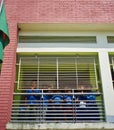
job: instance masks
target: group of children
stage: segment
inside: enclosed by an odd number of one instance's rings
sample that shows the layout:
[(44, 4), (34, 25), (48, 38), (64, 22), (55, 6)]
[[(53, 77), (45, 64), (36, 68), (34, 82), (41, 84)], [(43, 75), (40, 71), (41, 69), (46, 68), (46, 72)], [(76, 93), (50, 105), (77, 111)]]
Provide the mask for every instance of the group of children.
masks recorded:
[[(55, 117), (59, 119), (64, 117), (68, 117), (69, 119), (75, 116), (80, 119), (80, 118), (82, 119), (81, 115), (79, 114), (84, 112), (85, 115), (85, 109), (86, 111), (88, 106), (89, 109), (88, 110), (91, 110), (91, 106), (94, 107), (96, 107), (96, 96), (93, 94), (85, 94), (83, 90), (84, 90), (83, 86), (82, 85), (80, 90), (81, 90), (79, 94), (76, 94), (69, 89), (68, 88), (63, 91), (65, 92), (60, 92), (62, 91), (58, 89), (53, 91), (50, 87), (44, 92), (41, 91), (43, 90), (36, 89), (36, 84), (33, 80), (31, 87), (31, 89), (26, 90), (27, 95), (26, 95), (25, 99), (27, 104), (30, 106), (32, 106), (31, 108), (37, 107), (41, 107), (42, 106), (47, 112), (49, 116), (48, 117), (48, 118), (53, 120)], [(75, 114), (74, 112), (75, 110)], [(68, 116), (69, 115), (71, 116)]]
[(84, 94), (84, 87), (82, 86), (81, 85), (80, 92), (81, 93), (77, 94), (71, 91), (73, 90), (66, 88), (63, 93), (60, 89), (54, 90), (53, 90), (49, 87), (46, 91), (42, 92), (41, 90), (37, 89), (36, 88), (36, 83), (34, 82), (32, 82), (31, 88), (27, 90), (26, 89), (27, 96), (26, 94), (25, 101), (26, 99), (28, 104), (32, 104), (37, 103), (38, 100), (43, 100), (43, 104), (46, 105), (48, 105), (49, 102), (54, 102), (52, 103), (59, 104), (65, 102), (67, 104), (72, 104), (73, 99), (77, 101), (90, 100), (88, 101), (93, 100), (95, 101), (96, 100), (96, 96), (93, 94)]
[(51, 102), (52, 104), (52, 102), (58, 105), (63, 102), (66, 102), (66, 104), (71, 104), (73, 99), (72, 91), (70, 90), (65, 90), (67, 91), (65, 92), (70, 94), (65, 94), (63, 93), (58, 89), (54, 91), (49, 87), (46, 92), (42, 92), (41, 90), (37, 89), (36, 90), (36, 86), (35, 82), (32, 82), (31, 88), (27, 90), (26, 91), (27, 95), (25, 97), (26, 102), (29, 104), (34, 104), (38, 102), (38, 100), (44, 101), (42, 103), (47, 106), (49, 102), (50, 103)]

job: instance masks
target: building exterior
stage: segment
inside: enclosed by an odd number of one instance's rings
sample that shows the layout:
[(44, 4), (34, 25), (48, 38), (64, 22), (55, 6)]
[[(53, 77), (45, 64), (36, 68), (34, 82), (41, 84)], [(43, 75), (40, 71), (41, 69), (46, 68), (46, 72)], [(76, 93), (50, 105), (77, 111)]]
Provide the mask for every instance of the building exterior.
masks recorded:
[[(114, 0), (43, 0), (22, 0), (24, 1), (16, 0), (5, 0), (6, 12), (9, 26), (10, 38), (10, 44), (5, 49), (4, 61), (2, 67), (0, 79), (0, 130), (27, 129), (86, 129), (84, 128), (93, 129), (114, 129), (114, 92), (113, 80), (114, 66), (114, 7)], [(55, 94), (56, 89), (61, 89), (63, 94), (66, 86), (72, 91), (71, 93), (76, 97), (81, 95), (81, 85), (87, 86), (91, 84), (92, 86), (91, 94), (98, 96), (96, 100), (98, 111), (100, 114), (100, 118), (98, 121), (95, 113), (91, 120), (92, 111), (88, 116), (81, 120), (81, 116), (77, 118), (77, 111), (74, 107), (76, 113), (74, 118), (66, 122), (62, 120), (62, 122), (48, 120), (48, 122), (30, 119), (36, 119), (36, 117), (32, 117), (37, 114), (32, 113), (32, 116), (24, 116), (29, 114), (26, 111), (19, 116), (15, 115), (20, 111), (20, 106), (23, 106), (24, 99), (21, 99), (22, 95), (25, 95), (25, 90), (29, 89), (29, 84), (31, 80), (36, 80), (38, 89), (41, 89), (41, 93), (51, 84)], [(88, 87), (84, 91), (88, 94)], [(52, 120), (58, 118), (55, 115)], [(93, 110), (96, 106), (92, 106)], [(32, 110), (36, 112), (38, 110)], [(45, 111), (41, 111), (41, 114)], [(38, 115), (38, 119), (41, 119)], [(90, 121), (86, 120), (90, 118)]]

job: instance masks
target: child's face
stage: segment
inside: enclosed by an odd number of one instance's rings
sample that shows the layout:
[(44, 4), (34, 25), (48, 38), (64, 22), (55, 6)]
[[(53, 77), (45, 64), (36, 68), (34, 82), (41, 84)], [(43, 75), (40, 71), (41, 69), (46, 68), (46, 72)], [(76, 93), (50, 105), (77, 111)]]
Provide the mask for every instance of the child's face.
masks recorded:
[(33, 81), (31, 87), (34, 88), (36, 87), (36, 82)]
[(84, 90), (84, 86), (79, 87), (82, 89), (80, 90)]
[(60, 90), (57, 90), (56, 93), (60, 93)]
[(73, 91), (69, 90), (68, 89), (67, 93), (71, 93)]

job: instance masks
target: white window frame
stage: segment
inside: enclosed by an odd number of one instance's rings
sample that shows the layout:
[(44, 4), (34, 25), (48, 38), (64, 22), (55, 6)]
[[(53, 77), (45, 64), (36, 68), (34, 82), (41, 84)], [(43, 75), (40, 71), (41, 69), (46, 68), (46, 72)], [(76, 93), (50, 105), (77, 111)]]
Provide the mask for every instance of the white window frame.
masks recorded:
[[(87, 57), (79, 56), (69, 56), (63, 57), (63, 55), (59, 56), (55, 56), (51, 57), (50, 56), (46, 57), (36, 56), (37, 57), (25, 56), (27, 57), (21, 56), (19, 58), (19, 63), (17, 63), (18, 67), (18, 75), (17, 86), (18, 90), (25, 89), (29, 89), (29, 87), (24, 87), (30, 84), (29, 82), (33, 80), (36, 80), (37, 84), (37, 88), (41, 88), (42, 90), (42, 86), (46, 86), (53, 85), (54, 87), (53, 89), (59, 89), (63, 88), (68, 87), (71, 89), (79, 89), (80, 85), (85, 85), (86, 87), (90, 85), (94, 86), (93, 87), (93, 89), (98, 89), (99, 84), (98, 86), (99, 81), (98, 77), (99, 73), (97, 71), (98, 61), (96, 61), (96, 56), (85, 56)], [(73, 81), (73, 83), (70, 82)]]

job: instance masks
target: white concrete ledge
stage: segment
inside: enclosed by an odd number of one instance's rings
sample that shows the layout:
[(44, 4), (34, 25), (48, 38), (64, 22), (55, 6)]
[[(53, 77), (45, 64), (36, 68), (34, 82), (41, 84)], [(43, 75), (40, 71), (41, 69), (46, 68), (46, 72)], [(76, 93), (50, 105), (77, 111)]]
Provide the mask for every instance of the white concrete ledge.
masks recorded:
[(114, 123), (44, 123), (40, 124), (36, 123), (8, 123), (6, 126), (6, 130), (100, 130), (98, 129), (103, 130), (114, 130)]

